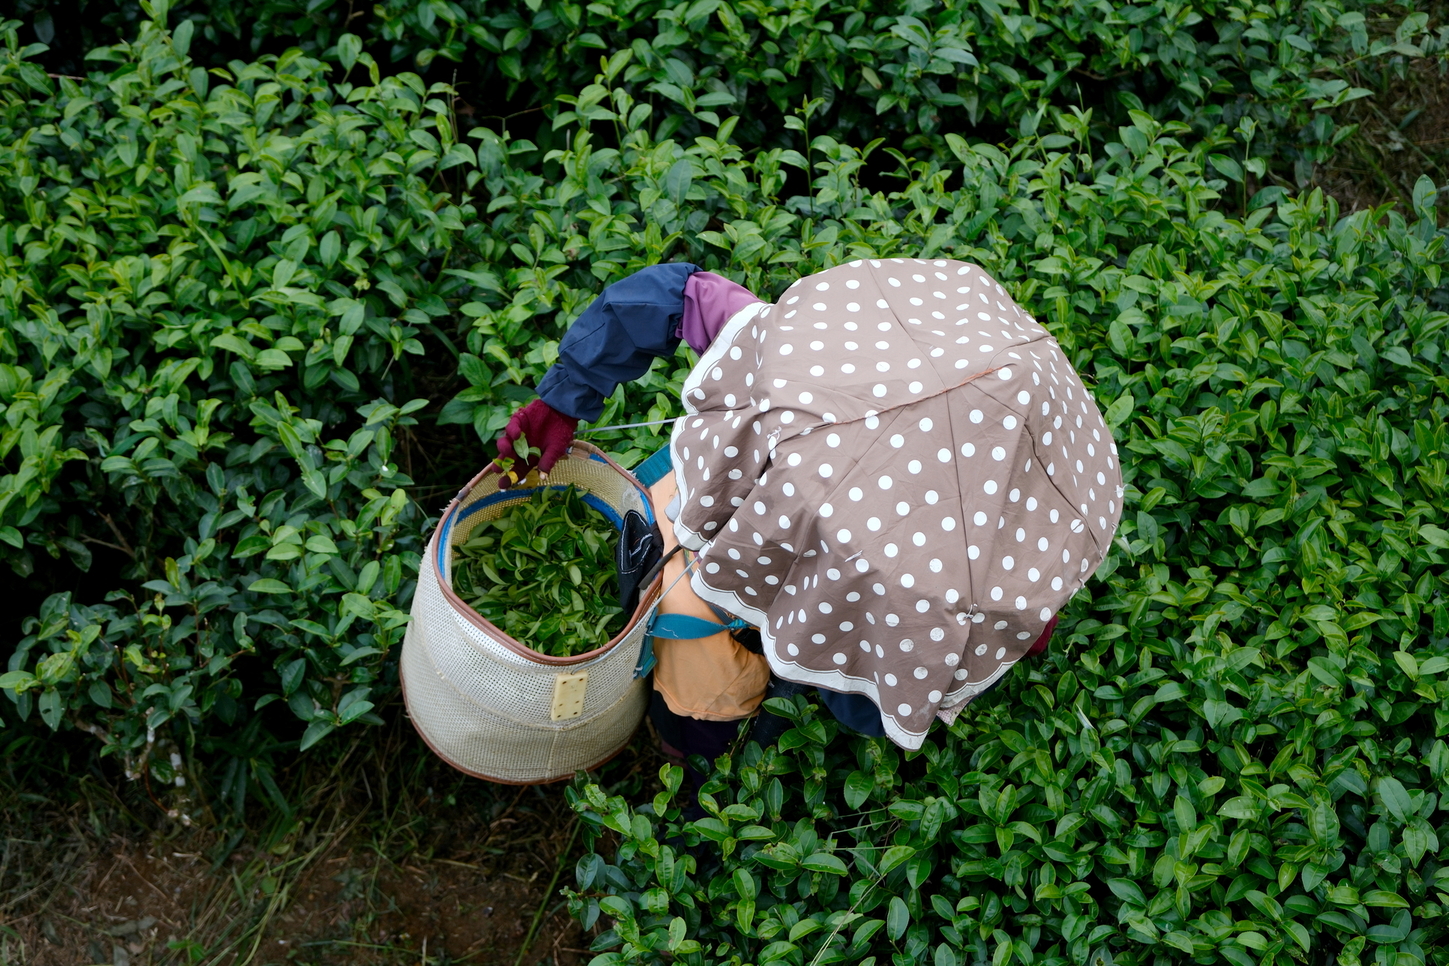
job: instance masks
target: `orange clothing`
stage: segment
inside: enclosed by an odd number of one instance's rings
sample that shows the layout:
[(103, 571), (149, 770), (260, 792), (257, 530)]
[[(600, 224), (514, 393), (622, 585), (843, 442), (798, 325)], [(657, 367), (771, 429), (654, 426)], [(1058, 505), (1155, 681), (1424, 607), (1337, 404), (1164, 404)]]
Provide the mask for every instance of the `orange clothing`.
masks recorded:
[[(657, 663), (653, 673), (654, 688), (660, 692), (669, 709), (678, 715), (713, 721), (734, 721), (754, 715), (763, 699), (770, 673), (765, 657), (747, 650), (726, 630), (705, 638), (685, 640), (655, 638), (653, 644)], [(659, 604), (659, 613), (679, 613), (719, 623), (719, 616), (693, 592), (688, 577), (678, 579), (694, 555), (685, 549), (670, 559), (663, 570), (663, 586), (669, 589)], [(672, 471), (649, 489), (664, 540), (663, 549), (667, 555), (676, 545), (672, 527), (664, 512), (677, 491)]]

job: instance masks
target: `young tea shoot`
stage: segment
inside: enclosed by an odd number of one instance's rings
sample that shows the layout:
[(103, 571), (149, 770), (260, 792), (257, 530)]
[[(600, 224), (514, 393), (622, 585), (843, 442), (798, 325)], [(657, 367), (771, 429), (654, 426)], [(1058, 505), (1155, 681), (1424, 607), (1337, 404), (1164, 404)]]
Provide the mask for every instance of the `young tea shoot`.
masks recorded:
[(527, 500), (508, 507), (499, 518), (479, 525), (465, 543), (455, 548), (455, 590), (479, 614), (512, 637), (540, 653), (560, 657), (581, 654), (602, 647), (622, 630), (627, 620), (619, 605), (615, 551), (619, 531), (601, 514), (589, 506), (575, 487), (538, 490)]

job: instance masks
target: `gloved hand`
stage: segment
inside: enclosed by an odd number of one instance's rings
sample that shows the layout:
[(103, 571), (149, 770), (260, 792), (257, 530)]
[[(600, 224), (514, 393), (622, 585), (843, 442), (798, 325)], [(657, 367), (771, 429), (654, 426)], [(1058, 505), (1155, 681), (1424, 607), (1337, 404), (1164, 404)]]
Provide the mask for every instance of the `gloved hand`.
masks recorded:
[[(506, 488), (524, 477), (533, 467), (546, 476), (560, 458), (564, 456), (573, 440), (578, 420), (557, 411), (540, 399), (536, 399), (514, 413), (498, 441), (499, 459), (513, 460), (511, 471), (503, 474), (499, 484), (500, 488)], [(527, 460), (519, 458), (515, 450), (515, 444), (520, 437), (526, 437), (530, 449), (534, 451)]]

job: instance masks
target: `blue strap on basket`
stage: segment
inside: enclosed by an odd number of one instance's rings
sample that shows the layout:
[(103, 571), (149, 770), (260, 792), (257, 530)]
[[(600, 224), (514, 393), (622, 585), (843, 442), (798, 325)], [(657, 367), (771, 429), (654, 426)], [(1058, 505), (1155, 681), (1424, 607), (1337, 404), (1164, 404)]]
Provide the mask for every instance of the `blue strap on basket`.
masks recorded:
[[(673, 470), (668, 444), (667, 444), (632, 469), (632, 474), (646, 488), (651, 487)], [(634, 674), (636, 679), (649, 673), (657, 663), (653, 648), (653, 623), (661, 617), (656, 610), (651, 620), (651, 627), (642, 638), (640, 655)], [(716, 631), (709, 631), (705, 636)]]
[(650, 487), (672, 471), (673, 467), (669, 446), (667, 445), (646, 459), (632, 470), (633, 475), (646, 487)]
[(726, 623), (721, 623), (683, 614), (672, 613), (662, 614), (656, 612), (643, 639), (640, 660), (635, 670), (635, 678), (641, 677), (650, 672), (657, 662), (652, 644), (655, 637), (671, 640), (691, 640), (709, 637), (724, 631), (740, 630), (752, 626), (747, 622), (736, 618)]
[[(662, 614), (656, 610), (642, 640), (640, 656), (635, 672), (635, 679), (648, 674), (657, 664), (653, 643), (655, 637), (671, 640), (692, 640), (706, 638), (722, 632), (730, 632), (752, 627), (748, 622), (737, 618), (733, 618), (710, 605), (722, 619), (718, 622), (683, 614), (670, 613)], [(652, 486), (673, 470), (671, 453), (667, 444), (634, 468), (631, 473), (646, 487)]]

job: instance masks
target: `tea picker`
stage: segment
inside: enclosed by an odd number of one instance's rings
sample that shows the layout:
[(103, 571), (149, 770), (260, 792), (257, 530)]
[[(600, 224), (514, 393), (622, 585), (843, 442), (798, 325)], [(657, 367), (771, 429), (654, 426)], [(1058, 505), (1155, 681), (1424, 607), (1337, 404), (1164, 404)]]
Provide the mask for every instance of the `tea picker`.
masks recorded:
[[(518, 468), (556, 478), (573, 463), (577, 423), (596, 420), (617, 384), (643, 375), (655, 357), (672, 357), (681, 337), (701, 355), (687, 379), (668, 449), (637, 467), (668, 553), (650, 626), (654, 660), (650, 712), (665, 740), (686, 754), (717, 755), (737, 735), (739, 720), (755, 713), (767, 691), (815, 688), (822, 703), (846, 726), (917, 749), (934, 719), (949, 721), (1024, 656), (1044, 650), (1058, 610), (1101, 563), (1121, 515), (1122, 486), (1115, 445), (1100, 411), (1054, 339), (979, 267), (946, 259), (859, 259), (795, 281), (772, 305), (722, 277), (679, 263), (649, 267), (607, 287), (570, 328), (535, 400), (514, 414), (499, 444), (506, 458), (521, 435), (540, 452)], [(764, 739), (779, 719), (765, 715), (754, 733)]]
[[(499, 444), (505, 456), (520, 433), (541, 442), (540, 471), (568, 446), (578, 421), (592, 421), (618, 383), (641, 376), (655, 357), (672, 355), (681, 337), (701, 355), (684, 386), (685, 416), (676, 421), (668, 453), (677, 496), (668, 517), (679, 543), (693, 554), (687, 588), (703, 602), (758, 631), (735, 633), (741, 647), (758, 646), (777, 679), (818, 688), (823, 702), (848, 725), (918, 748), (933, 717), (950, 718), (1034, 647), (1043, 648), (1054, 613), (1100, 563), (1121, 514), (1121, 478), (1113, 441), (1099, 410), (1054, 340), (980, 268), (948, 259), (857, 260), (795, 282), (773, 306), (726, 279), (683, 263), (653, 266), (609, 287), (569, 330), (535, 400), (515, 414)], [(687, 641), (659, 642), (655, 689), (676, 716), (711, 722), (709, 694), (674, 694), (698, 649)], [(725, 687), (733, 709), (748, 714), (764, 689), (743, 695), (744, 678)]]

